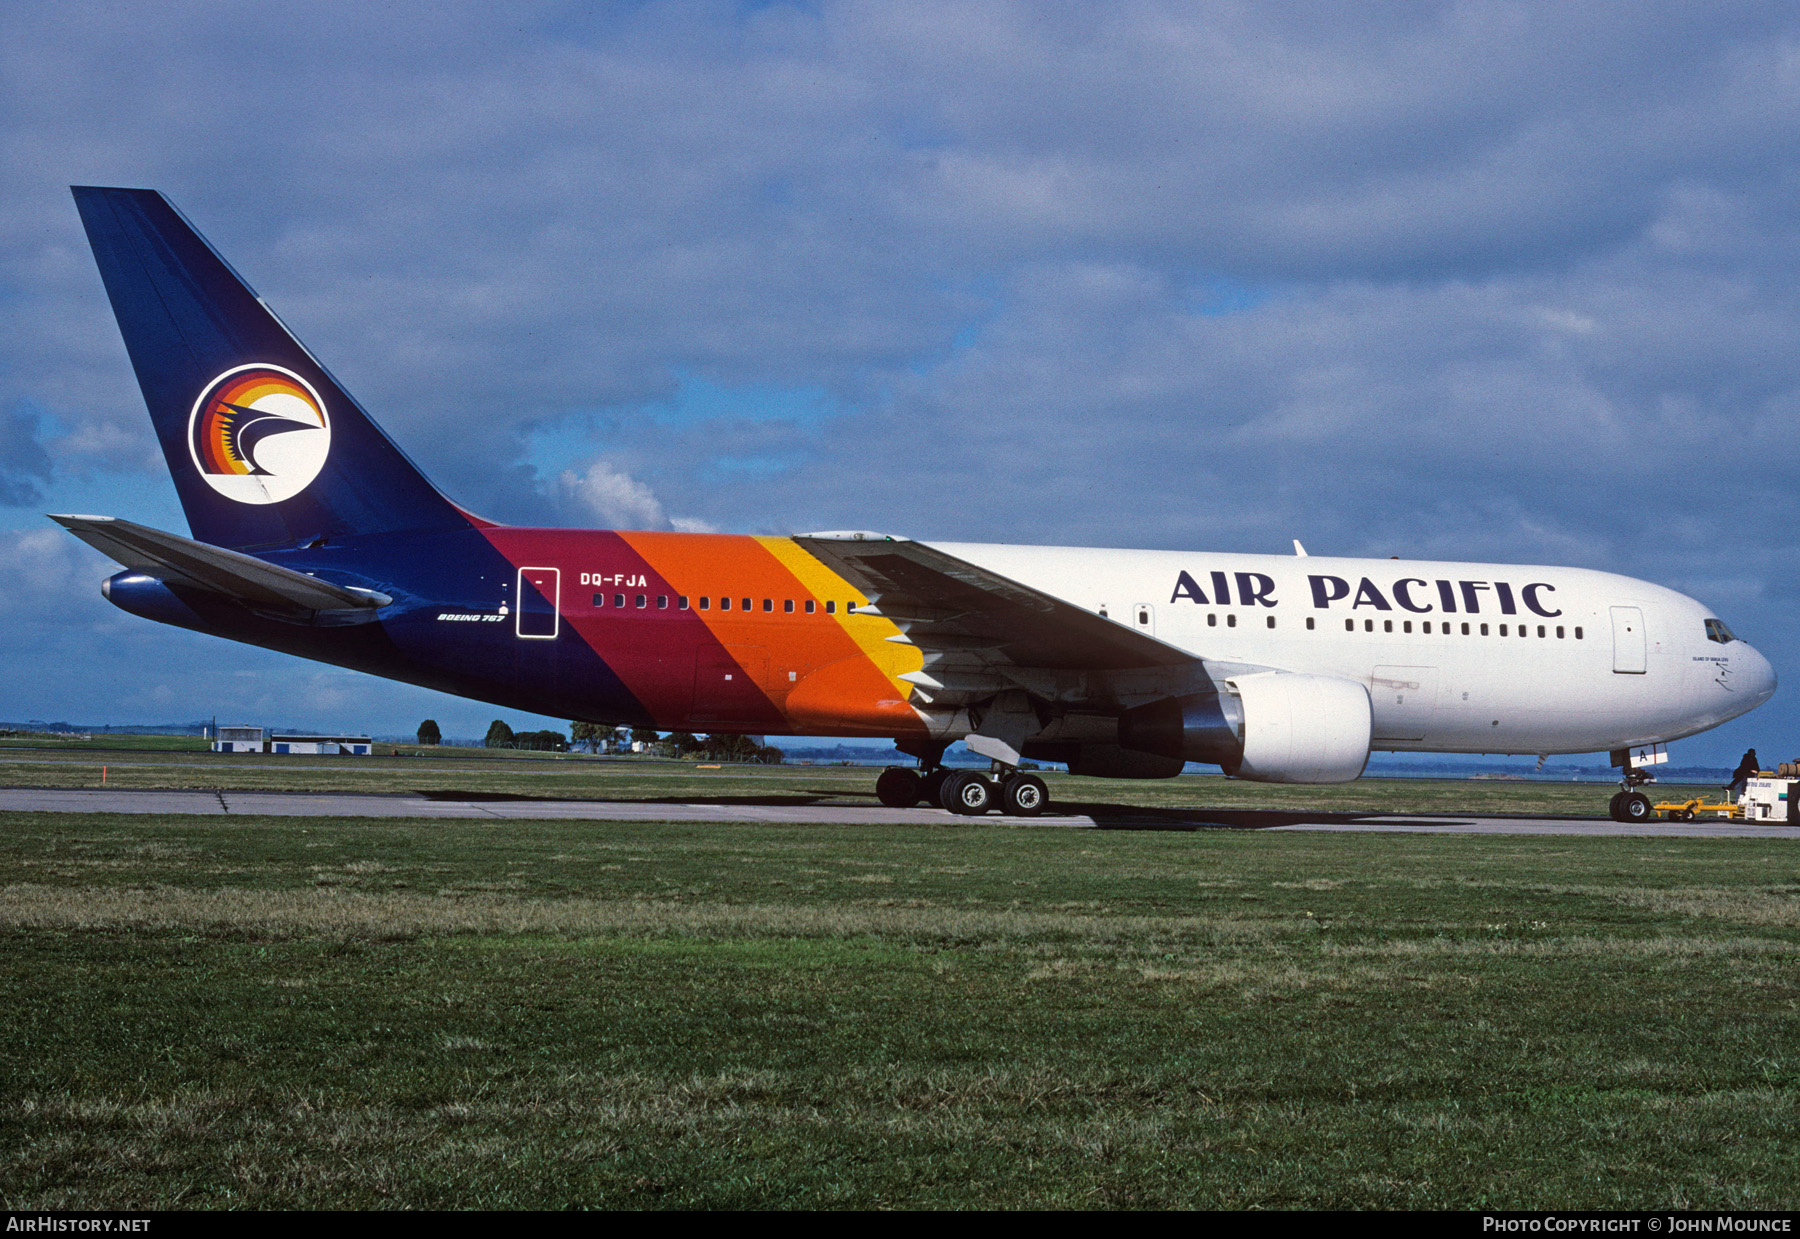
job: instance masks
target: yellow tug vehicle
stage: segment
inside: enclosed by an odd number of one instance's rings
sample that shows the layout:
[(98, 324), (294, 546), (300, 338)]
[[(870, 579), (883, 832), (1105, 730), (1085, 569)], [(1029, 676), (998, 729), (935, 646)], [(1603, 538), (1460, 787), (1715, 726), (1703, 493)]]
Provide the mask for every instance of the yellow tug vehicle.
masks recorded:
[(1652, 815), (1668, 820), (1685, 822), (1710, 813), (1724, 819), (1800, 826), (1800, 762), (1783, 762), (1778, 771), (1758, 771), (1756, 775), (1746, 780), (1745, 790), (1735, 803), (1726, 800), (1715, 802), (1699, 797), (1679, 802), (1665, 801), (1652, 805)]
[(1721, 818), (1742, 820), (1745, 816), (1744, 805), (1725, 802), (1709, 802), (1703, 796), (1681, 802), (1659, 802), (1653, 805), (1652, 811), (1655, 816), (1672, 821), (1687, 822), (1702, 814), (1716, 813)]

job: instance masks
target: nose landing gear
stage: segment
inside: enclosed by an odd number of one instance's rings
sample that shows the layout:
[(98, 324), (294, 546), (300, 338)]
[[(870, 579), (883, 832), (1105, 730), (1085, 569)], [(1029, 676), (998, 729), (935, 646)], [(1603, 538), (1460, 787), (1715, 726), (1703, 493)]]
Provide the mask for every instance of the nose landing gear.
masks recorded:
[(1650, 798), (1636, 789), (1640, 785), (1655, 781), (1645, 770), (1627, 766), (1622, 779), (1620, 791), (1611, 797), (1608, 806), (1609, 816), (1616, 821), (1628, 823), (1639, 823), (1652, 820), (1655, 814)]

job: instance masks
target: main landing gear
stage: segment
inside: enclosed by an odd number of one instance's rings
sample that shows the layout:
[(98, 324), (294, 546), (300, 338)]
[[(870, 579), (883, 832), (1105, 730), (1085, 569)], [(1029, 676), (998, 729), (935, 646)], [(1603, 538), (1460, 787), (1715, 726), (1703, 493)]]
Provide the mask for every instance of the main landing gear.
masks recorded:
[(1609, 815), (1613, 820), (1628, 823), (1639, 823), (1652, 820), (1656, 814), (1650, 798), (1636, 789), (1639, 785), (1654, 781), (1651, 775), (1640, 769), (1627, 767), (1622, 782), (1620, 791), (1612, 796), (1608, 804)]
[(979, 816), (996, 809), (1010, 816), (1033, 817), (1045, 811), (1049, 802), (1046, 785), (1037, 776), (1014, 770), (990, 774), (973, 771), (954, 771), (936, 767), (924, 772), (903, 768), (889, 768), (879, 777), (875, 791), (882, 804), (898, 809), (933, 803), (962, 816)]

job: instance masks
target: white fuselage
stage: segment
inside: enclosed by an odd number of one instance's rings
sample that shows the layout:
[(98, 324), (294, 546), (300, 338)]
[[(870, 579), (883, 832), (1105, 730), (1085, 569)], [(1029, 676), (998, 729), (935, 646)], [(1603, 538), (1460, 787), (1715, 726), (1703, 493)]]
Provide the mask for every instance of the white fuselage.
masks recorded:
[(1709, 609), (1683, 594), (1646, 582), (1599, 571), (1543, 566), (934, 543), (945, 552), (1146, 632), (1215, 665), (1261, 667), (1339, 677), (1369, 686), (1376, 749), (1535, 754), (1589, 752), (1669, 741), (1710, 729), (1767, 701), (1776, 686), (1771, 664), (1745, 641), (1708, 636)]

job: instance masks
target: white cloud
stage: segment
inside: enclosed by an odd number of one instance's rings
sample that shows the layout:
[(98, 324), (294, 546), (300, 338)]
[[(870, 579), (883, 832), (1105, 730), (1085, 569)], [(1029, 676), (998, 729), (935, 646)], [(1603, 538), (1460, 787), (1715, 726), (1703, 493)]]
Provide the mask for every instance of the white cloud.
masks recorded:
[(666, 523), (663, 508), (648, 486), (617, 470), (605, 460), (596, 460), (582, 473), (565, 469), (557, 480), (561, 496), (609, 527), (629, 529), (661, 529)]

